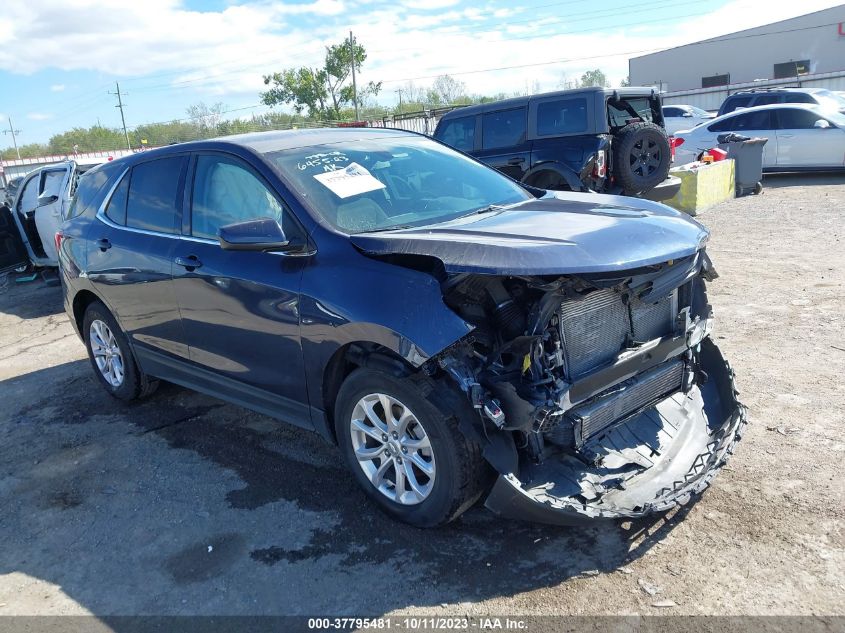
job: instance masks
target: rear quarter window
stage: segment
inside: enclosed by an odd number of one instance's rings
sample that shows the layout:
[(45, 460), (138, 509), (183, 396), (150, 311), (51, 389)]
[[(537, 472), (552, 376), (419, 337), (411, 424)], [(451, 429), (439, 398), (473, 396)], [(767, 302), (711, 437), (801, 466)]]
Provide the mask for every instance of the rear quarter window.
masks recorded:
[(110, 176), (114, 175), (114, 170), (107, 170), (103, 168), (91, 170), (79, 177), (74, 197), (68, 210), (66, 220), (97, 210), (108, 188), (106, 185), (110, 183)]
[(187, 158), (182, 156), (155, 159), (133, 167), (129, 184), (126, 218), (126, 226), (134, 228), (166, 233), (174, 233), (178, 208), (178, 196)]
[(538, 136), (559, 135), (585, 132), (588, 126), (587, 117), (587, 98), (573, 98), (542, 102), (537, 107), (537, 128), (536, 132)]
[(608, 99), (607, 108), (608, 124), (613, 129), (623, 127), (629, 123), (642, 121), (643, 122), (655, 123), (655, 110), (659, 110), (660, 106), (656, 99), (649, 97), (628, 97), (616, 100)]

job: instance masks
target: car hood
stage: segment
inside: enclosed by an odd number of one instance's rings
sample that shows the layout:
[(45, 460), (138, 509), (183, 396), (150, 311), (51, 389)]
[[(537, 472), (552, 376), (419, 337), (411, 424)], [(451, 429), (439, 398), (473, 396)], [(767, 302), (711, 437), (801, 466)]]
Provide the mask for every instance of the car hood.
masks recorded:
[(503, 210), (485, 212), (434, 225), (352, 235), (349, 240), (362, 252), (376, 256), (400, 255), (429, 256), (439, 259), (448, 273), (473, 273), (507, 275), (551, 275), (608, 272), (636, 268), (692, 255), (707, 241), (708, 231), (694, 220), (664, 205), (640, 199), (594, 194), (556, 192)]

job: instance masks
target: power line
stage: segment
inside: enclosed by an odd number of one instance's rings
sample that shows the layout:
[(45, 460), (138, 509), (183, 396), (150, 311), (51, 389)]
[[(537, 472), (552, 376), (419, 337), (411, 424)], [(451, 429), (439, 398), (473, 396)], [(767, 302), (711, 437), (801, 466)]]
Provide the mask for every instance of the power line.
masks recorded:
[(21, 158), (19, 149), (16, 142), (16, 134), (20, 134), (22, 130), (15, 130), (12, 124), (11, 117), (8, 118), (9, 124), (9, 130), (3, 130), (4, 135), (8, 133), (11, 133), (12, 138), (17, 157), (20, 161)]

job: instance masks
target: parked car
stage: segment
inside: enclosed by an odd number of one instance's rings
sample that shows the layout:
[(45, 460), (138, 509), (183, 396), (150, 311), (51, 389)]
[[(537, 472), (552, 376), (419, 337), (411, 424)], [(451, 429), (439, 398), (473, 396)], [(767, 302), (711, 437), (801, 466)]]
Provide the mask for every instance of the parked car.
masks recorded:
[(440, 118), (433, 137), (481, 160), (514, 179), (535, 187), (550, 190), (590, 191), (623, 195), (634, 195), (661, 201), (672, 197), (680, 187), (679, 179), (667, 177), (672, 155), (664, 128), (659, 95), (651, 88), (629, 88), (609, 89), (592, 87), (522, 97), (456, 109)]
[(4, 255), (0, 257), (0, 272), (16, 269), (32, 264), (37, 267), (58, 267), (55, 237), (73, 197), (78, 179), (93, 164), (78, 164), (73, 161), (65, 161), (36, 169), (23, 176), (11, 204), (0, 206), (0, 241), (5, 239), (8, 247)]
[(718, 117), (741, 108), (746, 108), (772, 104), (799, 103), (817, 105), (824, 109), (845, 113), (845, 98), (829, 90), (808, 88), (757, 88), (737, 91), (726, 98), (718, 110)]
[(845, 115), (830, 111), (822, 110), (819, 106), (802, 104), (765, 105), (746, 109), (715, 118), (711, 123), (702, 125), (688, 131), (679, 131), (675, 136), (675, 163), (680, 165), (696, 160), (700, 152), (718, 145), (718, 135), (730, 132), (734, 132), (751, 137), (764, 137), (769, 139), (764, 147), (763, 160), (763, 171), (839, 170), (845, 168)]
[(665, 128), (668, 135), (674, 135), (677, 131), (690, 129), (704, 122), (712, 120), (715, 116), (715, 114), (694, 106), (673, 104), (671, 105), (664, 105), (662, 109)]
[(705, 252), (708, 231), (687, 216), (654, 202), (594, 194), (547, 192), (525, 187), (477, 161), (421, 135), (395, 130), (350, 128), (257, 133), (167, 147), (104, 164), (83, 177), (58, 241), (66, 311), (86, 346), (96, 378), (112, 396), (128, 400), (151, 393), (159, 377), (318, 432), (339, 447), (354, 476), (372, 500), (393, 517), (421, 527), (453, 520), (483, 494), (489, 507), (510, 517), (564, 524), (602, 517), (633, 517), (668, 509), (702, 491), (733, 450), (744, 422), (730, 370), (709, 334), (712, 322), (704, 284), (717, 276)]

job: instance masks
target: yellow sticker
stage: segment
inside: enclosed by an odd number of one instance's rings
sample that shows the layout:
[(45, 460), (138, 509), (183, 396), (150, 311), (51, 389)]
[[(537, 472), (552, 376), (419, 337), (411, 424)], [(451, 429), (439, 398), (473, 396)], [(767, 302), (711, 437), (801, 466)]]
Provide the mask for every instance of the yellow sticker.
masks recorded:
[(530, 354), (526, 354), (523, 361), (522, 372), (523, 374), (527, 373), (530, 368), (531, 361), (530, 356)]

